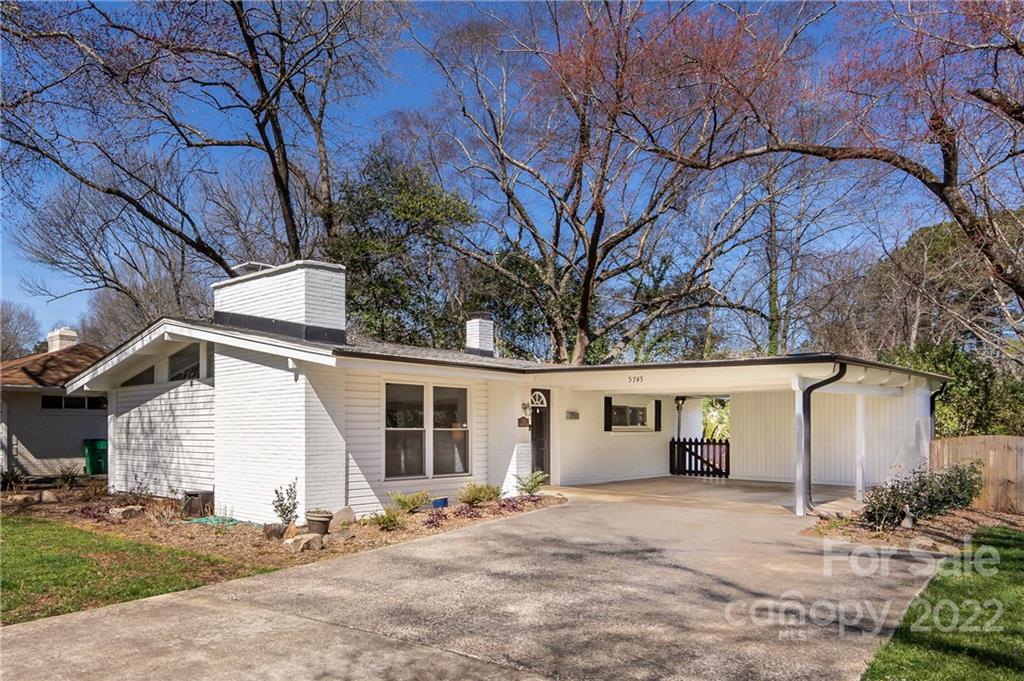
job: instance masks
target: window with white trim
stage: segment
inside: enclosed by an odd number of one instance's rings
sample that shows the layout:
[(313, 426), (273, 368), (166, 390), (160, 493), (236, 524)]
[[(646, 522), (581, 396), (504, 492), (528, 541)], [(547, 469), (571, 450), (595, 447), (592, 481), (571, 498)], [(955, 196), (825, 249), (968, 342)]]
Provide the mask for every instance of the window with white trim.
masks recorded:
[(467, 411), (468, 394), (465, 388), (434, 386), (433, 391), (433, 449), (432, 466), (434, 475), (446, 475), (465, 474), (469, 472), (469, 435)]
[(402, 384), (387, 383), (385, 393), (385, 477), (390, 478), (424, 476), (426, 469), (424, 407), (424, 385)]
[(468, 388), (462, 387), (399, 383), (385, 383), (384, 436), (384, 477), (389, 480), (413, 477), (428, 477), (469, 474), (470, 468)]

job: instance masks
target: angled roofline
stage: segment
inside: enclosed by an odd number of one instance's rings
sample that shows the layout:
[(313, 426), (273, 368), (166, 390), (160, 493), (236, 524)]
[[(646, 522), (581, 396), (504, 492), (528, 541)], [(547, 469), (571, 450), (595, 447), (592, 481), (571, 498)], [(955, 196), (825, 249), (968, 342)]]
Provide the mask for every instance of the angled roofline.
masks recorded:
[[(820, 352), (764, 357), (694, 360), (664, 362), (571, 366), (539, 363), (535, 366), (511, 366), (453, 359), (406, 356), (395, 354), (388, 355), (362, 350), (355, 346), (341, 346), (299, 339), (288, 336), (226, 326), (206, 321), (167, 317), (162, 317), (108, 353), (66, 384), (68, 391), (82, 389), (89, 381), (117, 364), (116, 358), (147, 334), (154, 332), (160, 325), (176, 325), (193, 331), (192, 336), (204, 341), (201, 336), (218, 336), (241, 345), (261, 345), (266, 352), (270, 347), (279, 349), (274, 354), (299, 358), (301, 354), (318, 363), (331, 364), (334, 358), (351, 358), (385, 362), (461, 368), (521, 375), (536, 375), (612, 371), (658, 370), (692, 368), (723, 368), (749, 366), (796, 365), (837, 363), (896, 372), (946, 383), (953, 379), (945, 375), (834, 353)], [(312, 352), (317, 358), (307, 357)]]
[(158, 338), (153, 338), (143, 343), (147, 335), (161, 333), (168, 340), (189, 339), (231, 343), (236, 346), (261, 352), (324, 364), (334, 365), (335, 361), (332, 346), (281, 336), (254, 333), (196, 320), (163, 317), (154, 322), (99, 359), (66, 384), (69, 392), (85, 388), (89, 382), (118, 365), (123, 355), (137, 345), (141, 348)]

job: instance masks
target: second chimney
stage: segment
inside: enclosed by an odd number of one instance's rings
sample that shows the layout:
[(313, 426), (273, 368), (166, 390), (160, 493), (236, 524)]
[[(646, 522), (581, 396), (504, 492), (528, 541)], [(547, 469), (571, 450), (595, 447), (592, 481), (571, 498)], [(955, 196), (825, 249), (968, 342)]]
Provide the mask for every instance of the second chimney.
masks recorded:
[(63, 327), (55, 329), (48, 333), (46, 338), (47, 344), (47, 351), (52, 352), (74, 346), (78, 343), (78, 336), (77, 332), (67, 327)]
[(494, 323), (491, 314), (483, 312), (472, 313), (466, 323), (466, 352), (483, 356), (491, 357), (495, 356)]

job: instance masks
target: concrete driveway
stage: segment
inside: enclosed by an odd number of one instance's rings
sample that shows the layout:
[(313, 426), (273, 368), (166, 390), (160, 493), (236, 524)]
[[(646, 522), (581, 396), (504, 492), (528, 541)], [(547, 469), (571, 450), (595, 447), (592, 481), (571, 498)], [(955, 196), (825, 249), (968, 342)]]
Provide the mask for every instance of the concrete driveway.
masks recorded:
[[(832, 554), (832, 575), (826, 573), (822, 541), (797, 535), (811, 521), (786, 515), (580, 498), (570, 504), (370, 552), (176, 594), (4, 628), (1, 635), (3, 679), (15, 679), (497, 679), (546, 678), (587, 679), (856, 679), (927, 577), (920, 561), (890, 559), (886, 574), (854, 575), (846, 556)], [(804, 625), (786, 619), (806, 613)]]

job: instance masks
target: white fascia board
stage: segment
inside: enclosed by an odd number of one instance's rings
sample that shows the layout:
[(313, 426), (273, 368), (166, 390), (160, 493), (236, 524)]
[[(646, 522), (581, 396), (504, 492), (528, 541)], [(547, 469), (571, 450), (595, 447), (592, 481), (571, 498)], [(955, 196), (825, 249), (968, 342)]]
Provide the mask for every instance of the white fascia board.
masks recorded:
[(278, 339), (270, 339), (254, 334), (208, 328), (172, 320), (161, 320), (140, 334), (134, 340), (100, 361), (68, 383), (66, 387), (68, 392), (80, 390), (104, 390), (109, 387), (102, 384), (102, 378), (131, 357), (142, 354), (154, 343), (160, 341), (209, 341), (276, 356), (281, 356), (334, 367), (337, 359), (329, 349), (318, 349)]
[(437, 363), (418, 363), (414, 361), (390, 360), (386, 358), (376, 359), (339, 355), (337, 359), (337, 366), (347, 368), (389, 372), (395, 374), (434, 376), (441, 375), (476, 380), (519, 382), (530, 382), (527, 376), (520, 372), (497, 369), (479, 368)]

